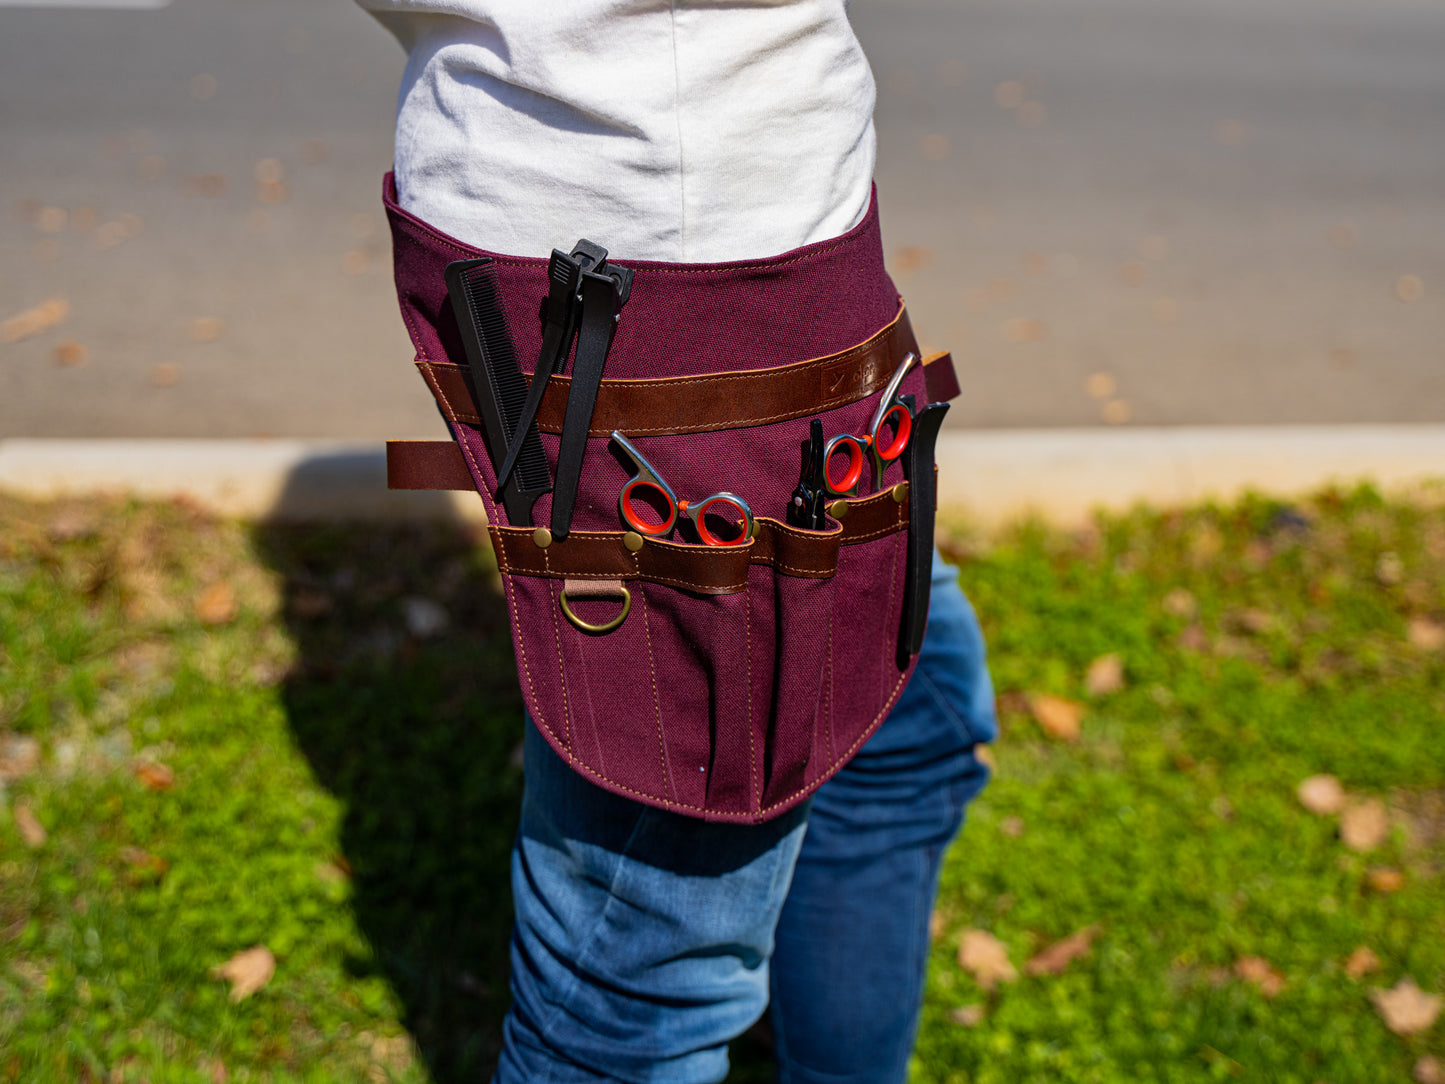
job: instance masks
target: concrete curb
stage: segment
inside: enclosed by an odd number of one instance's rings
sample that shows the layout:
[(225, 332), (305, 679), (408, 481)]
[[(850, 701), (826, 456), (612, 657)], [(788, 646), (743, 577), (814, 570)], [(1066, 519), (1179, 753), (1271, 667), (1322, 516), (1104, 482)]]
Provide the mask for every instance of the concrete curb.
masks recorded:
[[(1178, 504), (1210, 498), (1227, 499), (1247, 489), (1279, 495), (1297, 494), (1334, 482), (1369, 480), (1388, 490), (1445, 484), (1445, 425), (1388, 425), (1380, 426), (1217, 427), (1017, 430), (946, 432), (939, 441), (940, 503), (990, 527), (1031, 513), (1064, 525), (1083, 521), (1094, 508), (1120, 509), (1135, 503)], [(394, 492), (386, 490), (384, 450), (378, 442), (289, 439), (253, 440), (58, 440), (15, 438), (0, 441), (0, 490), (38, 499), (121, 491), (143, 497), (186, 496), (224, 515), (276, 519), (483, 519), (480, 500), (466, 493)]]

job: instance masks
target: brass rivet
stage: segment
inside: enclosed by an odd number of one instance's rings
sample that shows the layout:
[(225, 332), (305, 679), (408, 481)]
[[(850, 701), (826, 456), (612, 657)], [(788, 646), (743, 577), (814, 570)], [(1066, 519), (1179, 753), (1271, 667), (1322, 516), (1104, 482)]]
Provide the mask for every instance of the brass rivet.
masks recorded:
[(891, 492), (893, 498), (896, 503), (901, 505), (907, 499), (909, 491), (909, 485), (907, 481), (901, 482), (894, 486)]
[(532, 533), (532, 538), (535, 544), (539, 548), (546, 549), (552, 544), (553, 540), (552, 534), (548, 528), (543, 527), (539, 527)]
[(827, 513), (834, 518), (841, 520), (847, 513), (849, 509), (849, 505), (847, 501), (843, 500), (837, 500), (828, 504), (826, 508)]
[(626, 549), (632, 552), (640, 551), (644, 545), (644, 538), (638, 532), (632, 531), (628, 531), (623, 536), (623, 543)]

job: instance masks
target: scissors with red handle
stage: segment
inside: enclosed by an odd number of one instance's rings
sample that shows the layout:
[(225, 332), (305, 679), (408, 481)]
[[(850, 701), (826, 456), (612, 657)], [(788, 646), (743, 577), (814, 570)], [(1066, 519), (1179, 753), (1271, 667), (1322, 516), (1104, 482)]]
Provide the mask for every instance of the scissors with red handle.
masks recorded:
[[(703, 544), (710, 546), (733, 546), (746, 544), (754, 534), (754, 518), (749, 506), (742, 497), (723, 491), (696, 502), (680, 500), (670, 486), (632, 443), (615, 429), (610, 438), (632, 461), (636, 473), (623, 487), (619, 496), (619, 512), (624, 523), (633, 530), (647, 537), (666, 537), (676, 528), (680, 519), (689, 521), (693, 532)], [(724, 536), (716, 533), (706, 524), (709, 518), (737, 525), (739, 530), (736, 536)], [(652, 505), (641, 500), (649, 495), (659, 500), (667, 512), (659, 523), (645, 513), (657, 514)]]
[[(916, 354), (908, 352), (884, 389), (882, 398), (866, 433), (861, 436), (846, 434), (833, 437), (824, 447), (824, 482), (828, 491), (837, 496), (853, 496), (857, 494), (866, 459), (871, 457), (873, 468), (873, 487), (876, 491), (881, 485), (886, 468), (900, 457), (908, 444), (912, 428), (912, 415), (908, 407), (899, 397), (899, 390), (904, 379), (918, 360)], [(846, 456), (846, 465), (839, 476), (833, 470), (835, 456)]]

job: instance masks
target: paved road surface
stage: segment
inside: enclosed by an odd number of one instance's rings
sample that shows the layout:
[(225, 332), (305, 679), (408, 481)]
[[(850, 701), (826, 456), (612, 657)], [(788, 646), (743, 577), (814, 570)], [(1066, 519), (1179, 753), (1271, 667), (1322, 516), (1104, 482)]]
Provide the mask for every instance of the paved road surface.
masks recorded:
[[(950, 424), (992, 426), (1445, 420), (1445, 6), (1425, 0), (854, 0), (852, 14), (879, 76), (880, 191), (891, 265), (926, 341), (955, 349), (967, 387)], [(0, 321), (61, 298), (69, 309), (61, 323), (0, 347), (0, 436), (386, 436), (436, 433), (437, 423), (396, 314), (377, 188), (390, 156), (390, 121), (403, 56), (387, 35), (344, 0), (180, 0), (160, 11), (0, 9)]]

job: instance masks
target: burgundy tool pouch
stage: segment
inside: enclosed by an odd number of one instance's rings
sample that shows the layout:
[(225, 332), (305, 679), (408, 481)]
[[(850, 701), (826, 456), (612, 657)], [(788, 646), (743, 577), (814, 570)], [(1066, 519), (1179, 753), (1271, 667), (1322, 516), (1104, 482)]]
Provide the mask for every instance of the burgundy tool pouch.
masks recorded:
[[(883, 261), (876, 204), (849, 234), (768, 259), (709, 265), (620, 260), (636, 273), (608, 358), (587, 443), (571, 531), (564, 540), (507, 520), (466, 383), (466, 361), (443, 275), (450, 262), (492, 255), (503, 310), (523, 371), (531, 372), (541, 346), (548, 260), (487, 253), (450, 238), (397, 206), (391, 175), (386, 176), (385, 202), (393, 233), (396, 287), (420, 370), (446, 415), (456, 443), (396, 442), (388, 449), (394, 487), (475, 489), (482, 495), (505, 588), (520, 684), (528, 712), (553, 748), (587, 779), (638, 801), (709, 820), (759, 823), (798, 803), (840, 768), (882, 722), (910, 676), (913, 660), (899, 649), (909, 554), (909, 500), (900, 462), (817, 532), (784, 523), (811, 417), (820, 417), (828, 434), (864, 433), (890, 375), (916, 343)], [(680, 495), (736, 492), (752, 506), (758, 533), (743, 546), (708, 546), (650, 539), (623, 530), (617, 497), (634, 470), (608, 447), (613, 428), (626, 434)], [(901, 389), (922, 404), (956, 395), (950, 358), (940, 355), (913, 369)], [(568, 387), (566, 373), (552, 377), (537, 418), (543, 447), (554, 469)], [(548, 524), (550, 493), (533, 507), (534, 524)]]

